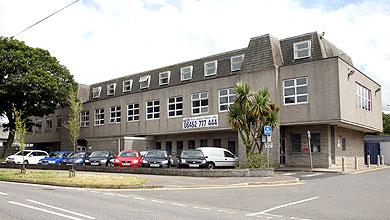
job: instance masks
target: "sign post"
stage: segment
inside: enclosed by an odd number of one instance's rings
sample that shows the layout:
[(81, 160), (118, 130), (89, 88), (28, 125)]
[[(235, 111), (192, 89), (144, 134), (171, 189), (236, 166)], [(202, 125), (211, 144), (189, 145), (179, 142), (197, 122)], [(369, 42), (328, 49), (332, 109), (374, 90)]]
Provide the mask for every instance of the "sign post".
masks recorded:
[(312, 155), (311, 148), (312, 150), (311, 145), (311, 132), (309, 131), (307, 131), (308, 145), (309, 149), (310, 165), (311, 169), (313, 169), (313, 164)]
[(270, 137), (272, 134), (272, 127), (270, 126), (264, 126), (264, 134), (266, 137), (266, 141), (265, 146), (267, 150), (267, 165), (268, 169), (270, 167), (269, 152), (269, 147), (270, 149), (269, 142), (269, 138), (272, 138)]

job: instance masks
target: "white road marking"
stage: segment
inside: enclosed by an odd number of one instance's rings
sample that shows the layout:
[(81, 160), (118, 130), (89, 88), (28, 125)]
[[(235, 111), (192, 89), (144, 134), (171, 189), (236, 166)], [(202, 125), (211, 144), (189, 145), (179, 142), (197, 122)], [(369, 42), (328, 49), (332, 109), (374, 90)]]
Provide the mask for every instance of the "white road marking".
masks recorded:
[(90, 216), (75, 212), (71, 211), (61, 208), (50, 205), (36, 201), (29, 199), (27, 199), (27, 201), (43, 206), (54, 209), (64, 212), (68, 213), (82, 217), (89, 219), (95, 219), (95, 218)]
[(0, 195), (7, 196), (9, 195), (6, 193), (0, 192)]
[(223, 210), (216, 210), (219, 212), (224, 213), (235, 214), (235, 212)]
[(157, 203), (161, 203), (162, 204), (166, 202), (159, 200), (150, 200), (153, 202)]
[(184, 207), (188, 205), (177, 203), (169, 203), (172, 205)]
[(115, 196), (127, 198), (130, 196), (118, 194)]
[(210, 210), (210, 208), (205, 207), (201, 207), (201, 209), (206, 210)]
[(115, 194), (111, 193), (103, 193), (103, 194), (111, 196), (115, 196)]
[(295, 175), (297, 173), (283, 173), (282, 175), (286, 176)]
[(266, 212), (268, 212), (279, 209), (285, 207), (293, 205), (298, 204), (309, 201), (314, 200), (320, 198), (318, 197), (314, 197), (306, 199), (305, 199), (294, 202), (281, 205), (271, 208), (258, 212), (254, 213), (246, 214), (246, 216), (254, 216), (262, 214), (269, 214)]
[(196, 206), (192, 206), (192, 208), (197, 209), (201, 209), (201, 207)]
[(88, 192), (99, 194), (101, 192), (97, 191), (90, 191)]
[(142, 200), (147, 200), (145, 198), (137, 197), (133, 197), (133, 199)]
[(20, 206), (31, 209), (47, 213), (62, 217), (69, 219), (76, 220), (81, 220), (83, 219), (71, 216), (56, 212), (45, 209), (32, 206), (25, 204), (12, 201), (8, 201), (8, 203)]
[(313, 173), (315, 174), (302, 175), (302, 177), (311, 177), (323, 175), (325, 173)]
[(298, 220), (309, 220), (311, 219), (306, 219), (294, 217), (290, 217), (291, 219)]

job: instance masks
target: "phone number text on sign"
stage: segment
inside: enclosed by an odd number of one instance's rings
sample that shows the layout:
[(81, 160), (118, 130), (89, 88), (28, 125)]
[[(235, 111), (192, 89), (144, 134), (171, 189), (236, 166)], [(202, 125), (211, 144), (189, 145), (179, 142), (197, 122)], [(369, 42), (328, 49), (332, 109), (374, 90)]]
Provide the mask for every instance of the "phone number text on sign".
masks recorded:
[(218, 125), (218, 115), (211, 115), (209, 116), (204, 116), (188, 118), (184, 118), (183, 121), (183, 129), (201, 128), (208, 127), (217, 127)]

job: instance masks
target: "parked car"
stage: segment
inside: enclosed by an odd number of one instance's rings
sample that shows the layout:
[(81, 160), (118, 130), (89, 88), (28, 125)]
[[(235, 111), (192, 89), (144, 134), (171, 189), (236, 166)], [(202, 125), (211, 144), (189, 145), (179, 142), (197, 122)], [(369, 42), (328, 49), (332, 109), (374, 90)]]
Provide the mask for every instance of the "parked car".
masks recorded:
[(237, 157), (227, 149), (218, 147), (199, 147), (201, 148), (197, 148), (197, 149), (202, 151), (206, 159), (207, 163), (207, 168), (212, 169), (216, 167), (234, 167), (238, 165), (238, 157)]
[(190, 149), (188, 150), (183, 150), (180, 157), (180, 162), (179, 167), (181, 168), (185, 167), (196, 168), (205, 168), (207, 167), (207, 163), (206, 159), (201, 150)]
[(176, 156), (176, 153), (171, 153), (173, 154), (169, 156), (170, 158), (171, 167), (178, 167), (180, 163), (180, 158), (177, 154)]
[(101, 166), (103, 165), (108, 166), (112, 165), (110, 161), (111, 160), (115, 157), (114, 156), (112, 152), (106, 151), (93, 151), (87, 160), (85, 160), (85, 164), (88, 165), (97, 166)]
[(62, 164), (64, 160), (67, 156), (71, 154), (71, 152), (67, 151), (54, 151), (56, 152), (51, 152), (48, 157), (41, 159), (38, 162), (38, 164), (44, 165), (53, 164)]
[(118, 156), (116, 157), (115, 157), (113, 165), (115, 166), (126, 167), (137, 167), (141, 166), (142, 162), (142, 159), (139, 151), (135, 150), (125, 150), (121, 152), (120, 152)]
[(6, 159), (6, 163), (10, 163), (23, 164), (21, 163), (30, 164), (38, 164), (39, 160), (44, 158), (47, 157), (48, 157), (48, 153), (44, 151), (38, 150), (23, 150), (25, 151), (20, 151), (16, 153), (13, 155), (8, 156)]
[(78, 152), (74, 154), (73, 153), (68, 156), (69, 157), (64, 158), (63, 164), (68, 165), (72, 165), (74, 161), (75, 166), (76, 165), (85, 165), (85, 161), (89, 158), (89, 153), (83, 152)]
[(147, 152), (142, 161), (142, 166), (147, 167), (163, 167), (168, 168), (171, 166), (170, 159), (168, 155), (167, 151), (161, 150), (151, 150)]

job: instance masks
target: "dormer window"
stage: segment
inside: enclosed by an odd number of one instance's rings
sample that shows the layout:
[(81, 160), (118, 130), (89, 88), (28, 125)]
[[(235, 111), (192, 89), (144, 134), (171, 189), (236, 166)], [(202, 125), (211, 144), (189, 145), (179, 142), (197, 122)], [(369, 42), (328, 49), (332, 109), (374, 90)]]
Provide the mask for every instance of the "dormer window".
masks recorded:
[(243, 61), (244, 57), (244, 55), (239, 55), (237, 56), (231, 57), (231, 71), (234, 72), (232, 71), (237, 71), (241, 69), (241, 65)]
[(169, 84), (170, 78), (170, 74), (171, 72), (169, 71), (165, 71), (167, 72), (163, 72), (159, 74), (159, 83), (160, 87), (161, 85), (165, 85)]
[(133, 80), (131, 79), (129, 80), (123, 81), (123, 92), (130, 92), (132, 88), (132, 86)]
[(212, 76), (217, 74), (217, 60), (213, 61), (204, 63), (204, 76)]
[(150, 75), (148, 75), (140, 77), (139, 81), (140, 87), (140, 89), (144, 89), (149, 87), (150, 83)]
[(93, 98), (99, 98), (100, 96), (101, 91), (102, 87), (96, 87), (92, 89), (92, 92)]
[(296, 43), (295, 42), (293, 46), (294, 50), (294, 59), (299, 59), (306, 58), (311, 56), (311, 42), (309, 39), (308, 41), (304, 41)]
[(188, 66), (181, 68), (181, 81), (191, 80), (192, 78), (193, 66)]
[(113, 95), (115, 94), (116, 84), (117, 83), (114, 83), (107, 85), (107, 94), (108, 96)]

